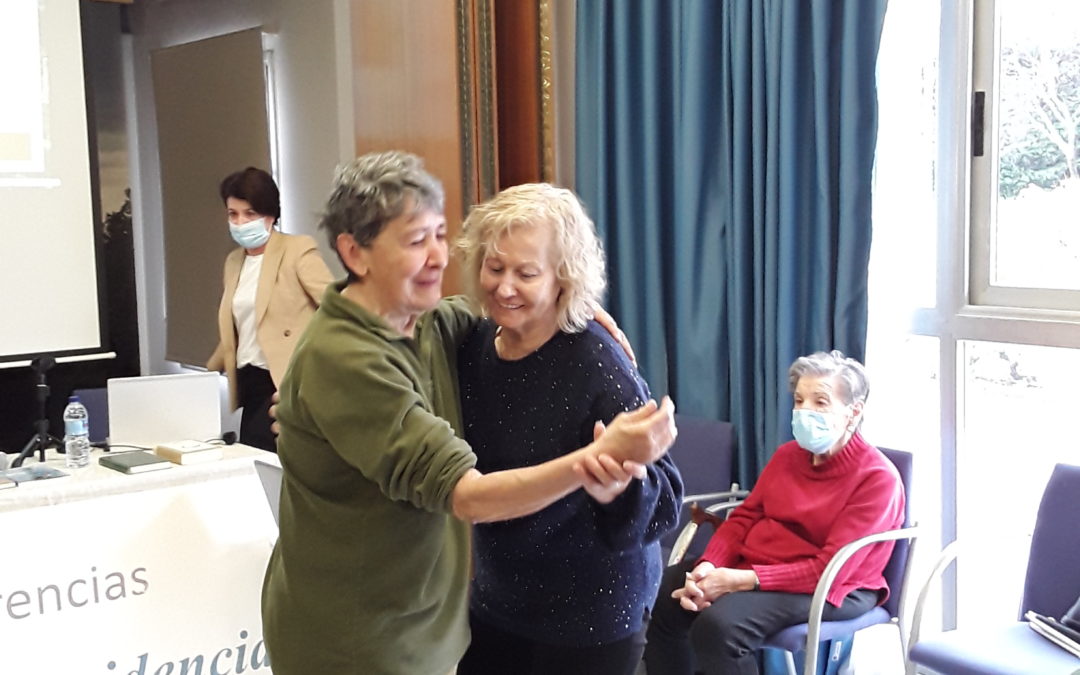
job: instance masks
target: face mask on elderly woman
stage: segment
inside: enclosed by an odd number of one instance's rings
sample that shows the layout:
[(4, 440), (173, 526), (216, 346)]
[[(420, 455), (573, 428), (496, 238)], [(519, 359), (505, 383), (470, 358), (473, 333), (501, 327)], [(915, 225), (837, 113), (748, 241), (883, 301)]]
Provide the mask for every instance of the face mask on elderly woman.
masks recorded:
[(232, 237), (237, 244), (246, 249), (256, 249), (266, 244), (270, 236), (270, 232), (266, 224), (266, 218), (257, 218), (246, 223), (237, 225), (230, 224), (229, 230)]
[(802, 448), (814, 454), (820, 455), (829, 451), (844, 432), (844, 426), (836, 424), (838, 415), (835, 413), (821, 412), (813, 410), (797, 408), (792, 411), (792, 430), (795, 439)]

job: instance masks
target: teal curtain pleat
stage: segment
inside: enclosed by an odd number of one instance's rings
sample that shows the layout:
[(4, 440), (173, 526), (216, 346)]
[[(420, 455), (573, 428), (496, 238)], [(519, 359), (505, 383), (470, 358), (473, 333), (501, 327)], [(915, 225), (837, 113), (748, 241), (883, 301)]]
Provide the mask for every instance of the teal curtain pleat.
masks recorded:
[(577, 5), (576, 186), (600, 230), (609, 256), (610, 307), (636, 347), (640, 366), (656, 394), (671, 393), (682, 412), (731, 420), (737, 425), (740, 449), (736, 468), (741, 481), (749, 485), (778, 444), (790, 438), (790, 396), (785, 372), (796, 356), (820, 349), (837, 349), (862, 360), (865, 348), (867, 277), (871, 232), (870, 191), (877, 121), (875, 65), (886, 1), (880, 0), (579, 0)]

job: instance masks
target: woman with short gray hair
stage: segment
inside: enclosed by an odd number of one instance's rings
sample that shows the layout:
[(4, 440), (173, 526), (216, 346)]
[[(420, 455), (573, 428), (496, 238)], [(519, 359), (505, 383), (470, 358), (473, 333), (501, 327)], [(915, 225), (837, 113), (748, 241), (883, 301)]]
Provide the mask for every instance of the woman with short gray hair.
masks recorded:
[[(865, 403), (869, 393), (869, 385), (864, 366), (856, 360), (845, 356), (839, 349), (828, 352), (818, 352), (797, 358), (789, 368), (789, 387), (793, 393), (796, 389), (800, 378), (807, 376), (820, 377), (836, 376), (840, 393), (846, 404)], [(858, 421), (861, 423), (861, 414)]]
[(422, 161), (414, 155), (395, 151), (366, 154), (349, 163), (339, 167), (320, 227), (326, 233), (331, 247), (336, 251), (338, 235), (346, 233), (351, 235), (361, 247), (369, 245), (389, 222), (403, 214), (407, 207), (420, 211), (443, 212), (445, 199), (442, 185), (423, 168)]

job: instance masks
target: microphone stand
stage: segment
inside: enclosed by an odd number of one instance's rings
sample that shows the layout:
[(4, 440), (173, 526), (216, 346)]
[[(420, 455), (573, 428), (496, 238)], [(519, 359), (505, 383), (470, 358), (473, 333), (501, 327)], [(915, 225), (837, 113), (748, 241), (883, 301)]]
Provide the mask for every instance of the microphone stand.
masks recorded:
[(45, 373), (57, 363), (53, 357), (40, 357), (32, 361), (31, 367), (37, 375), (36, 394), (38, 418), (35, 424), (35, 431), (33, 435), (10, 466), (14, 468), (20, 467), (26, 458), (35, 452), (39, 453), (39, 461), (45, 462), (45, 450), (51, 447), (62, 448), (63, 444), (61, 440), (49, 433), (49, 422), (46, 411), (46, 405), (50, 392)]

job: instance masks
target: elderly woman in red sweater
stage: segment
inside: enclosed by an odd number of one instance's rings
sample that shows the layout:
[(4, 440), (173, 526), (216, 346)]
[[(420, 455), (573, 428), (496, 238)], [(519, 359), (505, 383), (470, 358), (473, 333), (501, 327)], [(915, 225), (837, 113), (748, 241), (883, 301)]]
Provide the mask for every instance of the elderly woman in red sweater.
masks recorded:
[[(863, 536), (902, 526), (905, 499), (900, 478), (892, 463), (857, 432), (869, 388), (863, 365), (835, 350), (798, 358), (789, 369), (789, 381), (794, 397), (792, 428), (795, 440), (779, 446), (749, 496), (714, 533), (702, 558), (667, 568), (648, 630), (645, 658), (649, 675), (757, 674), (756, 652), (764, 638), (787, 626), (805, 622), (815, 586), (829, 560), (843, 546)], [(885, 601), (889, 591), (883, 573), (894, 542), (883, 542), (864, 548), (846, 564), (828, 596), (823, 619), (846, 621)]]

